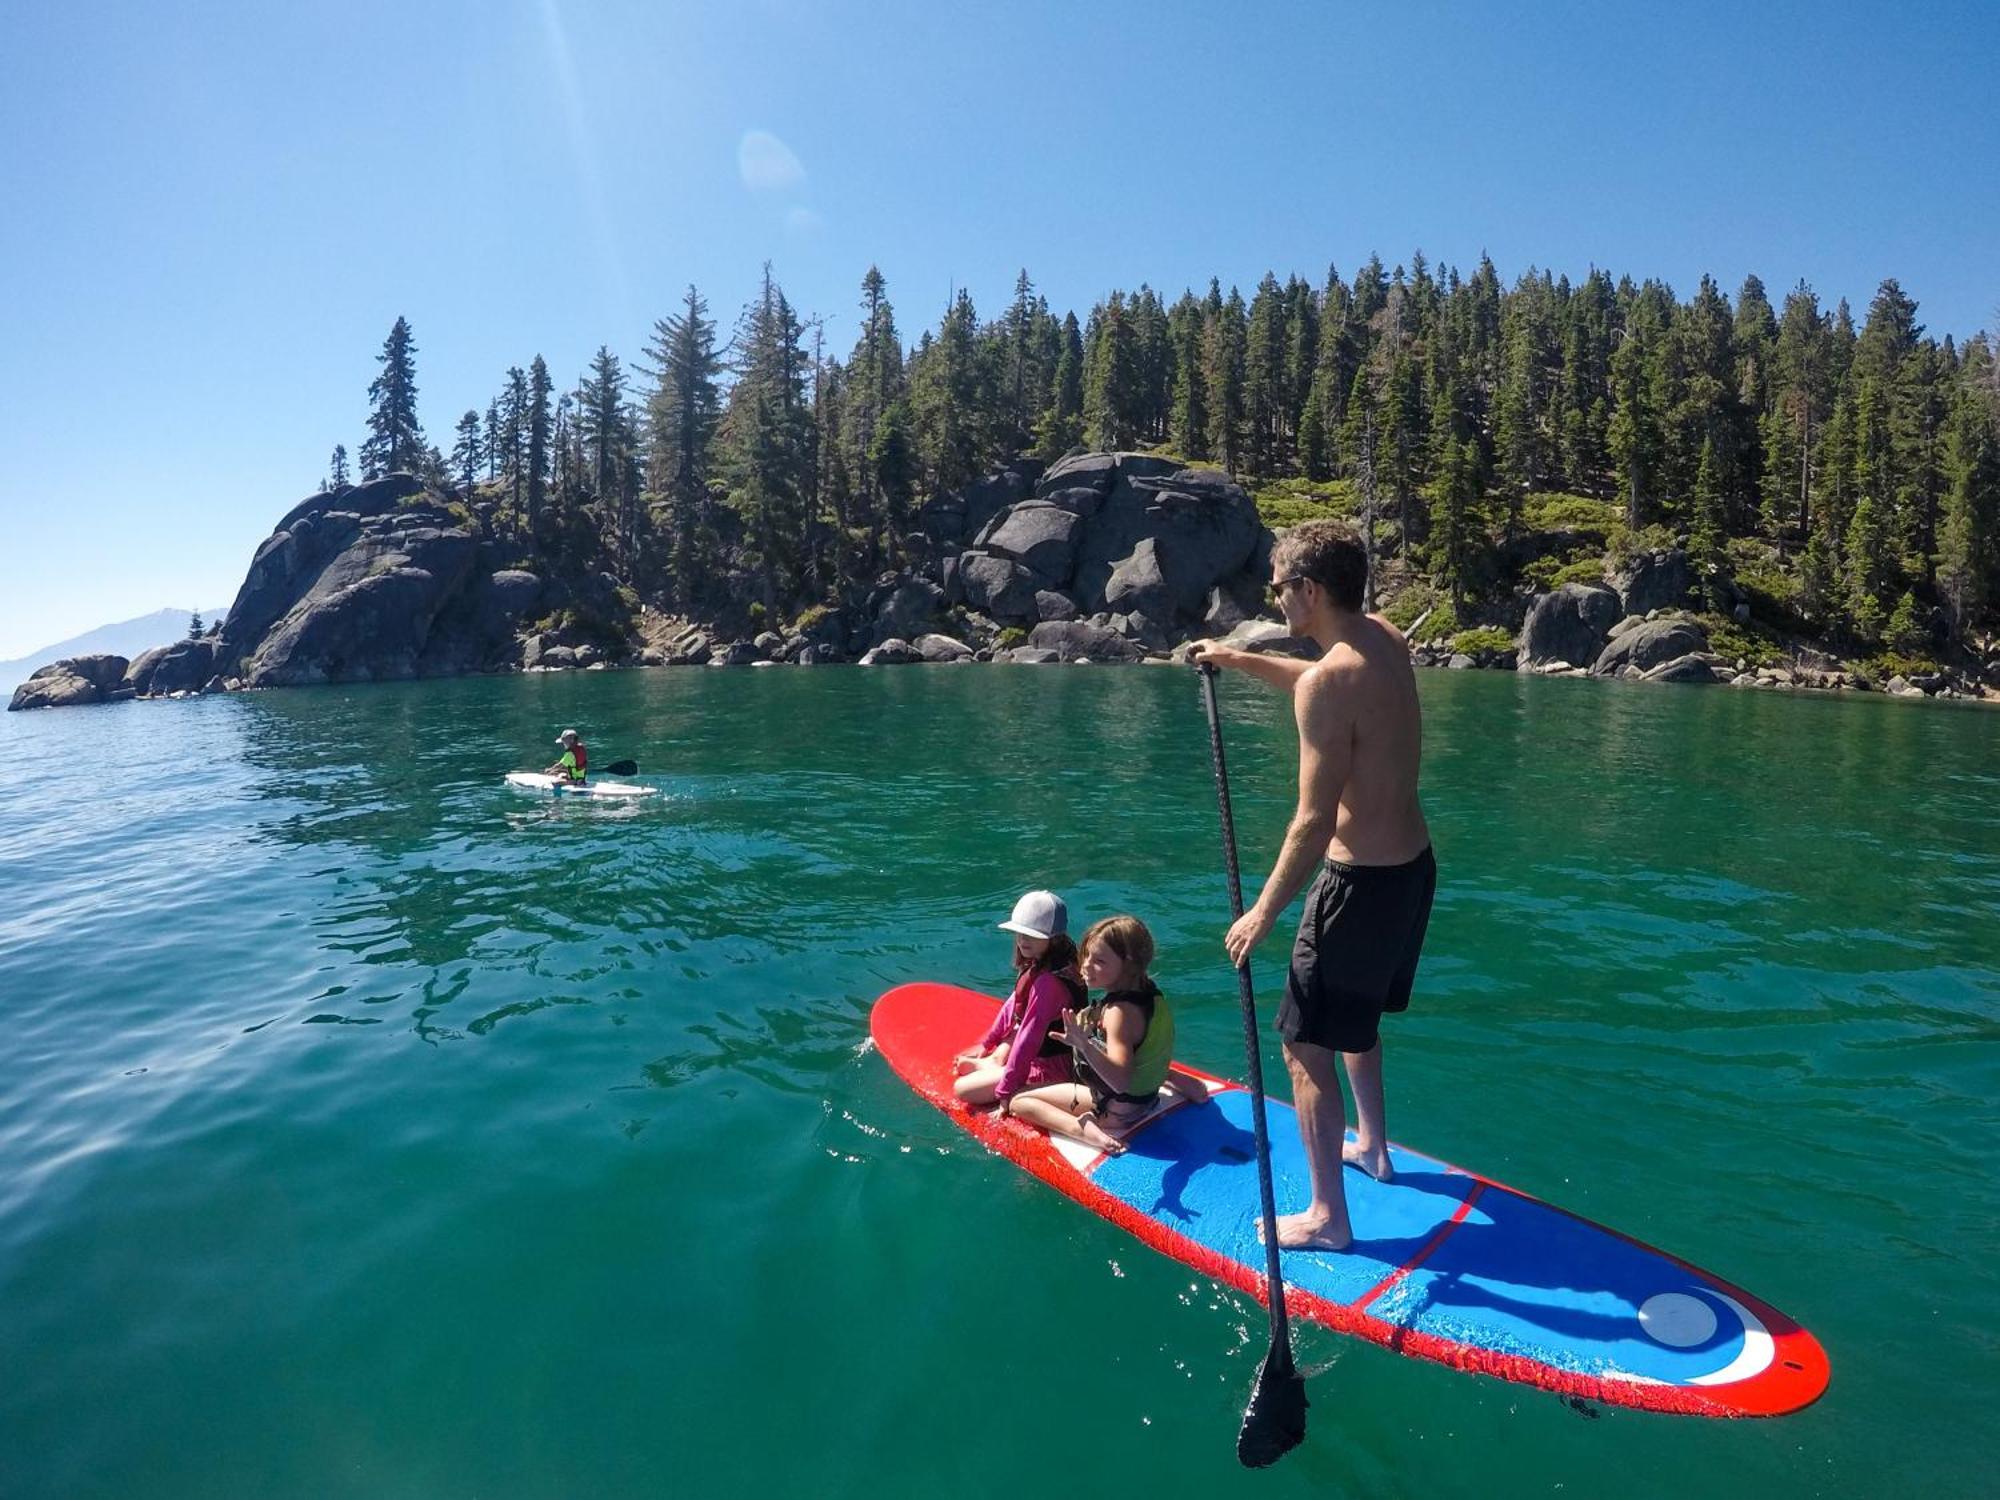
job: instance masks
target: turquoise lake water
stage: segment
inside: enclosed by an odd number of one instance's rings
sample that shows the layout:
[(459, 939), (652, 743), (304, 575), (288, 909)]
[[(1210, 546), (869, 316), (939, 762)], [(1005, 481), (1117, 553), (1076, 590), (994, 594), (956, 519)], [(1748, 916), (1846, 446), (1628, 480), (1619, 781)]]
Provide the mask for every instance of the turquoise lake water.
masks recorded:
[[(1297, 1332), (1312, 1403), (1307, 1444), (1267, 1473), (1237, 1468), (1233, 1437), (1265, 1338), (1262, 1308), (1157, 1255), (977, 1146), (898, 1081), (865, 1042), (874, 996), (910, 978), (1003, 986), (1009, 948), (992, 926), (1026, 886), (1055, 886), (1079, 920), (1130, 909), (1154, 926), (1185, 1060), (1234, 1077), (1244, 1070), (1205, 730), (1193, 675), (1172, 669), (968, 668), (600, 673), (282, 692), (0, 717), (0, 1321), (0, 1496), (902, 1496), (1021, 1489), (1266, 1495), (1988, 1494), (2000, 1364), (2000, 713), (1971, 707), (1425, 672), (1426, 794), (1442, 878), (1416, 1001), (1385, 1033), (1392, 1134), (1710, 1268), (1800, 1320), (1828, 1349), (1833, 1385), (1802, 1414), (1737, 1424), (1610, 1410), (1591, 1420), (1538, 1391), (1458, 1373), (1306, 1326)], [(1267, 690), (1225, 678), (1223, 702), (1247, 879), (1261, 880), (1292, 804), (1289, 713)], [(502, 788), (503, 771), (544, 764), (571, 723), (602, 762), (631, 755), (665, 795), (637, 808), (547, 803)], [(1255, 968), (1267, 1020), (1284, 970), (1286, 923)]]

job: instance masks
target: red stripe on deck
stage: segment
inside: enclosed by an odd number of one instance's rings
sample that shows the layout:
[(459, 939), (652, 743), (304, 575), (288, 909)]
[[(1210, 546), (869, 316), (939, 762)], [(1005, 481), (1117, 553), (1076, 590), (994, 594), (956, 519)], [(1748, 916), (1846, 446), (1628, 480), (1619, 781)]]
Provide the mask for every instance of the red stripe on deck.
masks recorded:
[(1349, 1305), (1357, 1309), (1364, 1308), (1420, 1266), (1467, 1217), (1472, 1207), (1483, 1193), (1486, 1183), (1474, 1178), (1472, 1188), (1449, 1221), (1406, 1262)]

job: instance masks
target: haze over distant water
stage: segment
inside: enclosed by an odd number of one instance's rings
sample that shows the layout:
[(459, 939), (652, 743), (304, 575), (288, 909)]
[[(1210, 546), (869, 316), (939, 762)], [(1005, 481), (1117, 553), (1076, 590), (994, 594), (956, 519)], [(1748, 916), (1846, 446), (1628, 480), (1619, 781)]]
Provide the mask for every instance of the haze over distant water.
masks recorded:
[[(1232, 1449), (1264, 1316), (979, 1149), (895, 1079), (866, 1043), (869, 1003), (907, 978), (1004, 985), (1009, 949), (994, 925), (1026, 886), (1059, 888), (1078, 922), (1129, 909), (1154, 926), (1183, 1057), (1232, 1076), (1243, 1067), (1205, 729), (1192, 673), (1162, 668), (911, 668), (560, 674), (286, 691), (0, 717), (0, 805), (0, 1485), (20, 1495), (602, 1496), (931, 1493), (995, 1461), (995, 1404), (1030, 1393), (1035, 1469), (1080, 1492), (1246, 1494)], [(1302, 1327), (1312, 1406), (1307, 1444), (1253, 1486), (1271, 1497), (1974, 1495), (1990, 1463), (2000, 977), (2000, 717), (1979, 708), (1424, 671), (1426, 804), (1441, 858), (1438, 904), (1413, 1007), (1386, 1027), (1394, 1135), (1711, 1268), (1804, 1322), (1829, 1350), (1833, 1384), (1817, 1407), (1770, 1423), (1577, 1414), (1550, 1397)], [(1276, 695), (1226, 676), (1221, 695), (1245, 866), (1261, 878), (1293, 806), (1290, 719)], [(502, 771), (545, 763), (566, 723), (665, 791), (647, 808), (557, 805), (504, 790)], [(1277, 1003), (1286, 949), (1273, 940), (1255, 966), (1266, 1016)], [(1020, 1329), (1001, 1316), (1026, 1286), (1033, 1314)]]

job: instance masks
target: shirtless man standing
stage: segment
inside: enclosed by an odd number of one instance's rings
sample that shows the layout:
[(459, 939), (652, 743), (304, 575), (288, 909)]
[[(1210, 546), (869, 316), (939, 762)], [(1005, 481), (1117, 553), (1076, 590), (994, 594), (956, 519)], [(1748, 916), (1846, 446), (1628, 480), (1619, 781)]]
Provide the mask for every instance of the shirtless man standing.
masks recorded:
[[(1383, 1181), (1391, 1176), (1382, 1083), (1381, 1014), (1407, 1009), (1435, 889), (1436, 865), (1418, 795), (1422, 717), (1407, 643), (1391, 623), (1362, 609), (1367, 557), (1357, 532), (1342, 522), (1314, 520), (1288, 531), (1272, 549), (1272, 589), (1292, 635), (1311, 638), (1324, 652), (1315, 662), (1256, 654), (1205, 642), (1196, 648), (1196, 661), (1239, 670), (1292, 694), (1299, 741), (1299, 800), (1279, 857), (1256, 902), (1230, 929), (1224, 942), (1232, 963), (1243, 964), (1319, 864), (1298, 932), (1279, 1024), (1313, 1190), (1306, 1210), (1277, 1218), (1278, 1243), (1285, 1248), (1347, 1249), (1353, 1238), (1341, 1177), (1343, 1160)], [(1336, 1055), (1344, 1062), (1358, 1117), (1356, 1142), (1348, 1146)]]

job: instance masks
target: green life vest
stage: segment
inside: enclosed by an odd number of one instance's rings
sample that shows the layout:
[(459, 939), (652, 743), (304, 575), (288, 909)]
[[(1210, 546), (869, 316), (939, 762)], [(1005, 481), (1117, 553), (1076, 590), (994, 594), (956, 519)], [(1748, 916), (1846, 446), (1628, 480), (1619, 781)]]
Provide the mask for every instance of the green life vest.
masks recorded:
[(1175, 1030), (1171, 1006), (1155, 985), (1148, 981), (1145, 989), (1111, 992), (1106, 995), (1104, 1005), (1126, 1003), (1138, 1006), (1147, 1018), (1145, 1034), (1136, 1051), (1126, 1089), (1117, 1092), (1124, 1098), (1149, 1101), (1159, 1090), (1166, 1080), (1174, 1052)]

